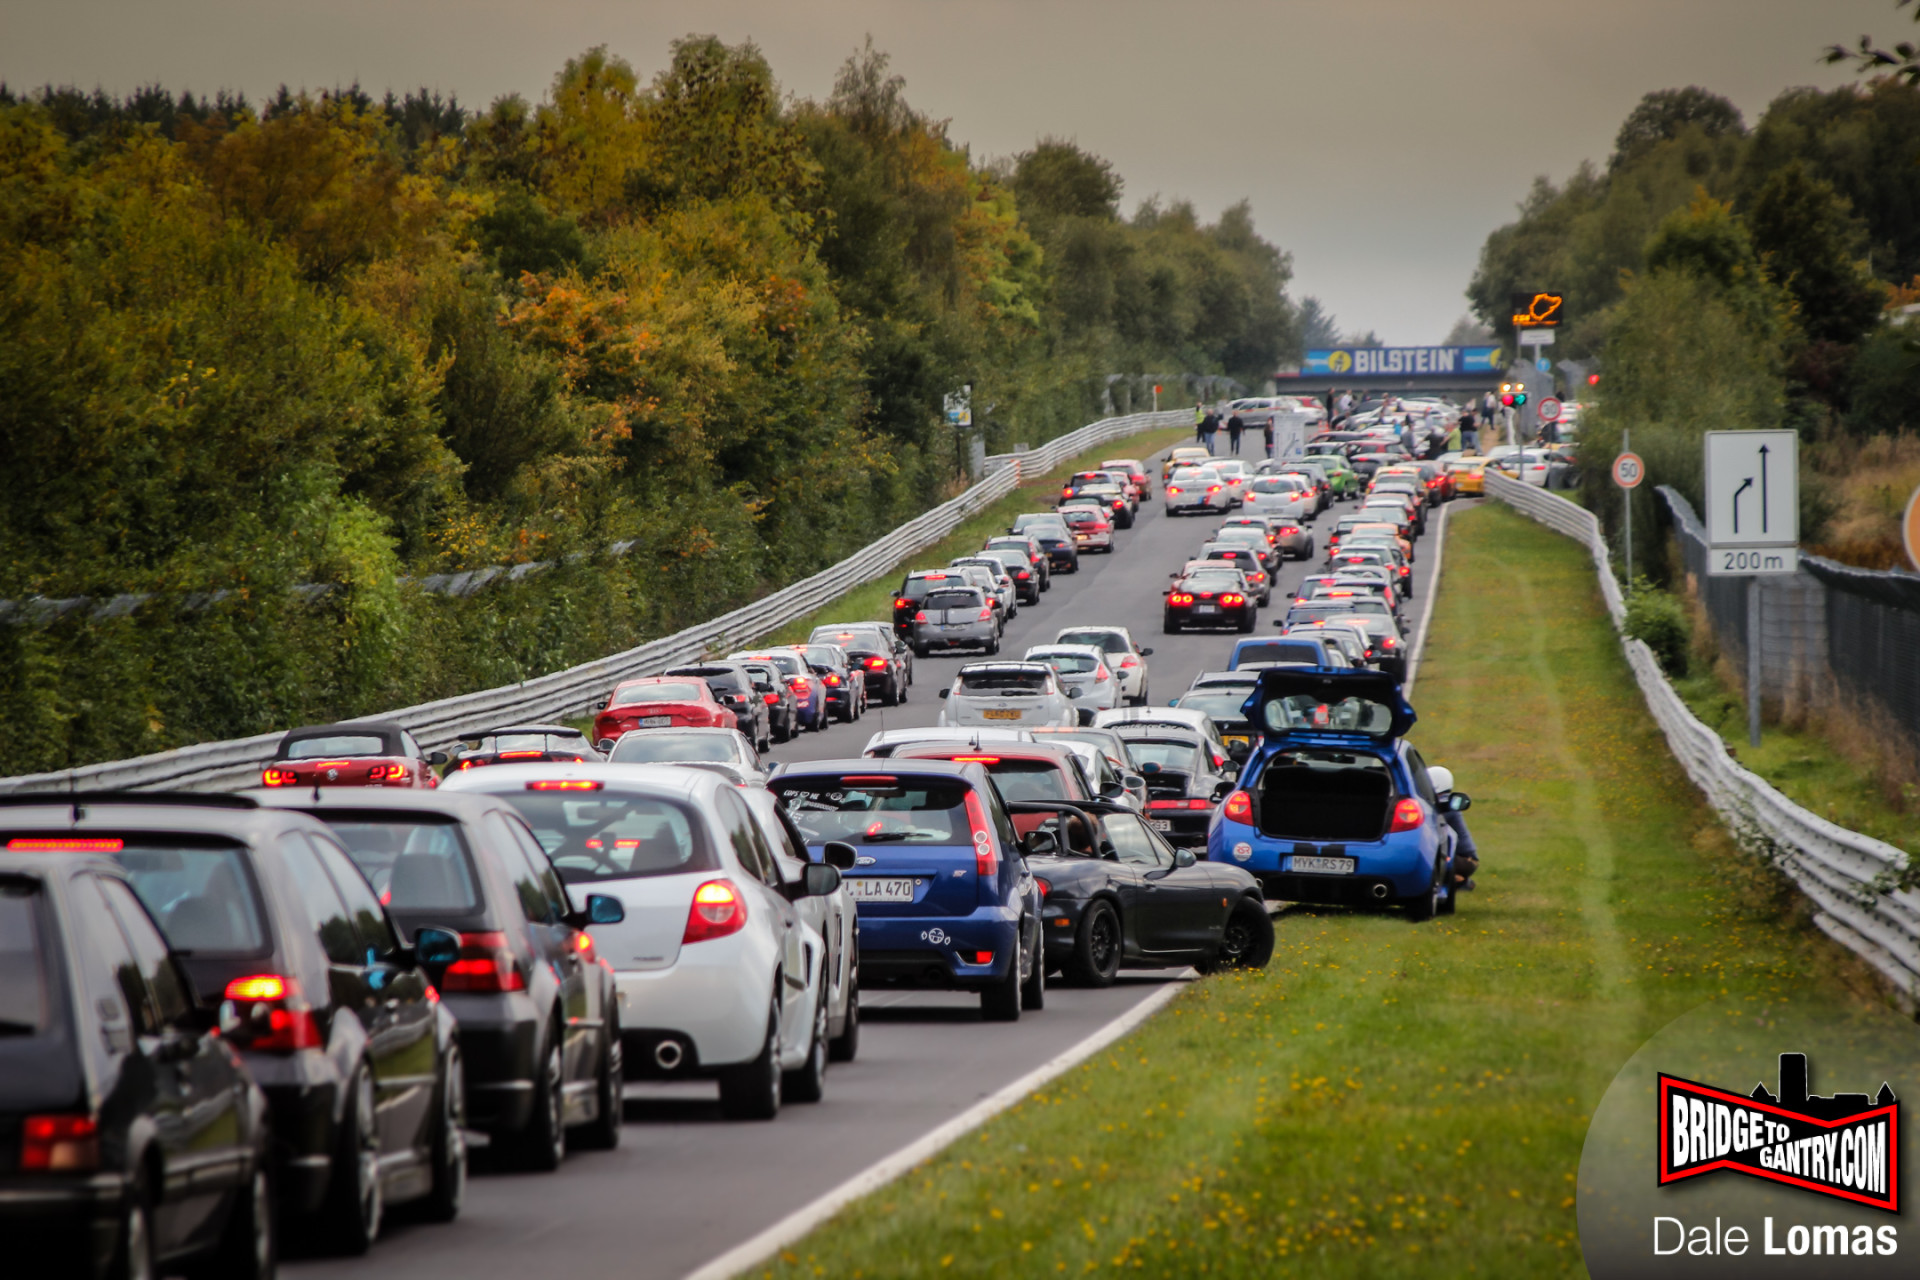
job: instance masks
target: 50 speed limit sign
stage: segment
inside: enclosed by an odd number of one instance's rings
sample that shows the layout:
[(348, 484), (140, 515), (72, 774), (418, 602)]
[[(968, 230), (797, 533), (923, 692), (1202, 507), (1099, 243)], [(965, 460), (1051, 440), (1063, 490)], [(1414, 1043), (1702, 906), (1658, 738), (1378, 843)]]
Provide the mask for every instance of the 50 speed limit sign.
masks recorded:
[(1636, 453), (1624, 452), (1617, 456), (1612, 465), (1612, 477), (1617, 486), (1629, 490), (1638, 486), (1645, 477), (1645, 469), (1643, 461)]

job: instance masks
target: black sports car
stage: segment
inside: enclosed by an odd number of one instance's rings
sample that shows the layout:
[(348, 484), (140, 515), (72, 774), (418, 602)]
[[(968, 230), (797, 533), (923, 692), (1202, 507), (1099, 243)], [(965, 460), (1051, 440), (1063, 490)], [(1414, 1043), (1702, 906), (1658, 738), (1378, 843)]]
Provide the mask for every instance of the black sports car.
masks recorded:
[(1191, 562), (1183, 572), (1169, 575), (1175, 580), (1165, 596), (1163, 630), (1169, 635), (1194, 626), (1231, 626), (1243, 633), (1254, 630), (1258, 607), (1257, 598), (1242, 574), (1221, 561)]
[(1008, 803), (1010, 813), (1049, 813), (1049, 820), (1026, 837), (1027, 863), (1041, 885), (1045, 954), (1049, 971), (1060, 970), (1076, 985), (1103, 987), (1112, 983), (1120, 967), (1153, 968), (1193, 965), (1204, 971), (1229, 967), (1264, 968), (1272, 953), (1274, 933), (1258, 880), (1235, 865), (1195, 860), (1192, 850), (1173, 848), (1127, 805), (1101, 801)]

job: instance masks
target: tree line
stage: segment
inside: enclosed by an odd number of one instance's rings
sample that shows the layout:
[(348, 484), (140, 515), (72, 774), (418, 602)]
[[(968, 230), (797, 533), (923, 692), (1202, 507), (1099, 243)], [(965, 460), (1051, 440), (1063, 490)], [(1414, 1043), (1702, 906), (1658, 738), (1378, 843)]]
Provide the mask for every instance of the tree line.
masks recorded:
[[(1244, 203), (1207, 224), (1184, 202), (1147, 199), (1123, 216), (1119, 174), (1074, 143), (1048, 138), (1011, 160), (985, 162), (914, 105), (871, 42), (850, 56), (824, 102), (786, 96), (757, 48), (696, 36), (677, 41), (651, 81), (603, 47), (568, 60), (540, 103), (508, 95), (477, 111), (436, 93), (281, 92), (257, 106), (236, 94), (0, 89), (0, 513), (0, 599), (153, 593), (156, 603), (116, 621), (0, 627), (0, 772), (63, 766), (451, 694), (552, 669), (689, 624), (823, 566), (947, 495), (959, 460), (941, 397), (967, 384), (991, 449), (1051, 438), (1114, 403), (1109, 374), (1197, 373), (1261, 382), (1299, 345), (1288, 256), (1258, 235)], [(458, 606), (407, 589), (406, 576), (525, 560), (566, 566)], [(166, 599), (227, 590), (218, 609), (169, 612)], [(338, 587), (299, 612), (285, 602), (298, 582)], [(636, 548), (614, 565), (595, 560), (615, 540)]]

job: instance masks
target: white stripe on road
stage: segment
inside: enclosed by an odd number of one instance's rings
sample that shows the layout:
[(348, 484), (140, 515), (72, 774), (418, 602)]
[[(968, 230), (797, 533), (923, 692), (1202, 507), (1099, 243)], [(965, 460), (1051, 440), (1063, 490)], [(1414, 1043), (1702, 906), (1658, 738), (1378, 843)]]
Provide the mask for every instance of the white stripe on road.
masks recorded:
[(1407, 675), (1403, 683), (1403, 695), (1410, 703), (1418, 670), (1423, 657), (1443, 565), (1442, 557), (1447, 519), (1452, 503), (1442, 504), (1434, 544), (1430, 552), (1432, 567), (1430, 578), (1425, 590), (1425, 598), (1417, 633), (1409, 660)]
[(684, 1280), (728, 1280), (812, 1231), (851, 1202), (878, 1189), (932, 1157), (957, 1138), (1025, 1098), (1029, 1094), (1138, 1027), (1178, 995), (1186, 982), (1171, 982), (1083, 1040), (893, 1154), (886, 1157), (785, 1218), (690, 1273)]

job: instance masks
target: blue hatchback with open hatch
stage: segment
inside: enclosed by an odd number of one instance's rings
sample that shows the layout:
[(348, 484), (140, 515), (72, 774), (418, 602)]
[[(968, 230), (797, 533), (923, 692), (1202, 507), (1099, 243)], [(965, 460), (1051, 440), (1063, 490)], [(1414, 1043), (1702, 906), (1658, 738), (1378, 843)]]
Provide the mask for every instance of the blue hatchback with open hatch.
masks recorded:
[(1449, 870), (1455, 839), (1443, 810), (1466, 807), (1466, 796), (1454, 794), (1440, 801), (1419, 752), (1403, 739), (1417, 718), (1395, 679), (1379, 671), (1275, 667), (1265, 669), (1242, 709), (1262, 737), (1242, 769), (1238, 787), (1215, 813), (1208, 835), (1208, 858), (1245, 868), (1259, 879), (1268, 898), (1307, 903), (1404, 907), (1416, 921), (1454, 912)]

